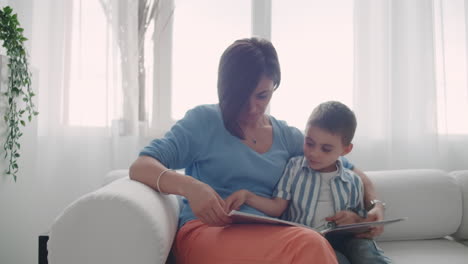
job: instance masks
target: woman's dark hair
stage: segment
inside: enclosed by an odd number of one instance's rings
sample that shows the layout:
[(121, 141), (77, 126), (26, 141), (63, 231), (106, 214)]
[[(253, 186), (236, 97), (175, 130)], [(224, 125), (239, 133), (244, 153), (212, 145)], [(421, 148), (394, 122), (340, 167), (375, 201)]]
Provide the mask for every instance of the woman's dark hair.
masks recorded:
[(257, 86), (263, 75), (269, 78), (273, 81), (275, 89), (279, 86), (281, 78), (280, 67), (276, 50), (268, 39), (255, 38), (249, 38), (237, 40), (226, 49), (222, 55), (220, 60), (218, 72), (218, 80), (217, 84), (219, 103), (225, 127), (233, 135), (244, 140), (244, 134), (238, 123), (238, 117), (244, 108), (248, 103), (249, 98)]

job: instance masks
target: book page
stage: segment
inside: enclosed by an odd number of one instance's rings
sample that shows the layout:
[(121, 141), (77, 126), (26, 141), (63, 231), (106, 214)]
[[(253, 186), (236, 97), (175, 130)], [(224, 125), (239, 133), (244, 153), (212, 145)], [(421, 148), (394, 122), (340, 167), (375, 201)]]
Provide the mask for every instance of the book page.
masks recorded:
[(344, 225), (338, 226), (332, 226), (326, 229), (319, 231), (324, 235), (330, 233), (348, 233), (357, 234), (367, 232), (373, 227), (385, 225), (395, 223), (406, 220), (407, 218), (408, 217), (404, 217), (400, 218), (390, 219), (385, 220), (370, 222), (364, 222), (353, 224)]
[(390, 224), (406, 220), (407, 217), (383, 220), (381, 221), (367, 222), (338, 226), (331, 223), (325, 228), (320, 228), (320, 230), (305, 225), (272, 217), (255, 215), (255, 214), (246, 213), (234, 210), (228, 214), (231, 218), (234, 224), (270, 224), (285, 225), (302, 227), (314, 230), (324, 235), (331, 233), (351, 233), (356, 234), (365, 232), (369, 231), (372, 227)]
[(272, 217), (265, 216), (261, 216), (253, 214), (233, 210), (228, 214), (232, 220), (234, 224), (269, 224), (286, 225), (303, 227), (311, 229), (313, 229), (314, 228), (297, 223), (284, 220)]

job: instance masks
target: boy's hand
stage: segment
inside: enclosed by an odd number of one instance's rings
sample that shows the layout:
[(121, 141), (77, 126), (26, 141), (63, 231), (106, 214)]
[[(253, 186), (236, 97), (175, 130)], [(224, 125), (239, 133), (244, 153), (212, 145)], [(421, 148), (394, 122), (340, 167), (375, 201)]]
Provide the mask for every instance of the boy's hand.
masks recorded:
[(248, 199), (251, 194), (249, 191), (245, 190), (240, 190), (235, 192), (225, 199), (225, 210), (228, 214), (231, 210), (239, 210), (239, 209)]
[(333, 222), (338, 226), (348, 224), (352, 224), (362, 222), (363, 218), (362, 218), (354, 212), (347, 210), (342, 210), (344, 211), (340, 211), (333, 216), (325, 218), (326, 221)]

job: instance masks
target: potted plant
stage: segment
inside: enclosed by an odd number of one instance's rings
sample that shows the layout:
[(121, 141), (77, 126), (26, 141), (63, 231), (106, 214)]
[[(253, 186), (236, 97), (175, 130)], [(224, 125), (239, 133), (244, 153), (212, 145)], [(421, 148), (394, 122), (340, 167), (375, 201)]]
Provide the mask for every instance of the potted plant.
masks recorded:
[(19, 168), (17, 159), (20, 157), (20, 145), (19, 140), (22, 135), (21, 128), (26, 125), (25, 116), (30, 123), (33, 117), (38, 114), (32, 101), (34, 94), (31, 87), (31, 74), (29, 67), (28, 56), (23, 43), (28, 39), (23, 36), (24, 29), (20, 27), (20, 23), (18, 22), (17, 15), (12, 13), (12, 8), (6, 5), (0, 12), (0, 38), (3, 42), (3, 47), (5, 48), (8, 61), (8, 78), (6, 88), (6, 92), (2, 92), (1, 95), (7, 102), (6, 110), (2, 117), (6, 124), (6, 139), (3, 146), (5, 153), (5, 157), (8, 161), (7, 175), (11, 175), (16, 183), (17, 173)]

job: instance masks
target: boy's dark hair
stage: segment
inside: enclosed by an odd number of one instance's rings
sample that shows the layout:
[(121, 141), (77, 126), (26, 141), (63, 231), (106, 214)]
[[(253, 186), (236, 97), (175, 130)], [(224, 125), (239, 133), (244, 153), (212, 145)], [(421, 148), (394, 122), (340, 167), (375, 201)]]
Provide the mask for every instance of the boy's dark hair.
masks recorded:
[(277, 53), (271, 42), (265, 39), (253, 37), (253, 38), (240, 39), (231, 44), (223, 53), (220, 60), (218, 72), (218, 80), (217, 84), (219, 103), (225, 127), (231, 134), (239, 138), (244, 139), (244, 134), (238, 123), (238, 116), (248, 104), (250, 95), (252, 94), (263, 76), (270, 78), (273, 82), (275, 90), (279, 86), (281, 79), (281, 73)]
[(315, 126), (327, 131), (333, 134), (337, 134), (341, 136), (342, 142), (345, 146), (349, 145), (353, 139), (357, 124), (356, 118), (353, 112), (345, 105), (340, 102), (336, 101), (329, 101), (319, 104), (313, 111), (309, 118), (307, 123), (307, 127), (311, 126)]

